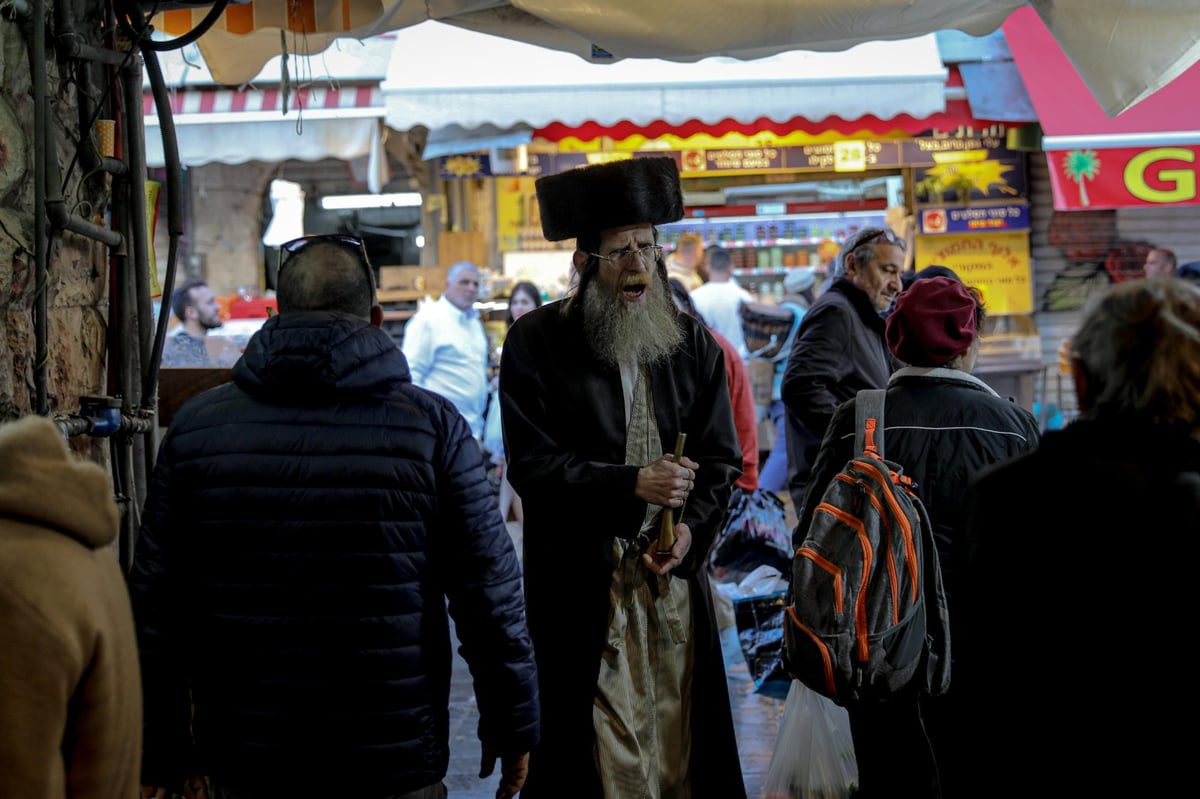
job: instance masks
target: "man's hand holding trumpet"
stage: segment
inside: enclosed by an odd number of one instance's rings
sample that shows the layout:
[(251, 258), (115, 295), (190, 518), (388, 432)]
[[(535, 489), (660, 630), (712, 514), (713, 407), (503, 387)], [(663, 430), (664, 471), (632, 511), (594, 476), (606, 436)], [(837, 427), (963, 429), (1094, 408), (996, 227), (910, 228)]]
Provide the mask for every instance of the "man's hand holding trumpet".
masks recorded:
[(680, 508), (680, 514), (693, 487), (698, 463), (682, 455), (687, 433), (679, 433), (674, 454), (667, 453), (639, 470), (635, 494), (649, 503), (663, 506), (662, 522), (659, 536), (642, 555), (643, 563), (656, 574), (665, 575), (677, 566), (688, 553), (691, 543), (690, 529), (685, 523), (675, 523), (674, 508)]

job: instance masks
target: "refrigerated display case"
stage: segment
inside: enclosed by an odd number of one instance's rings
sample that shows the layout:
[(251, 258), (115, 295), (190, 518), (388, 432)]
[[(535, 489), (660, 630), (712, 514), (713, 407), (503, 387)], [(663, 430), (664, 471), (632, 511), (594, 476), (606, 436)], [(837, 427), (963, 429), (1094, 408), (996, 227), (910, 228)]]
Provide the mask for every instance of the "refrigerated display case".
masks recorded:
[(885, 211), (879, 210), (845, 211), (810, 213), (759, 213), (735, 216), (710, 214), (704, 209), (689, 209), (689, 216), (677, 222), (660, 225), (660, 243), (670, 252), (681, 234), (691, 232), (700, 235), (706, 246), (720, 245), (731, 250), (735, 276), (740, 284), (763, 302), (777, 301), (783, 294), (783, 281), (789, 268), (822, 265), (816, 251), (823, 240), (833, 241), (838, 244), (864, 227), (885, 225)]

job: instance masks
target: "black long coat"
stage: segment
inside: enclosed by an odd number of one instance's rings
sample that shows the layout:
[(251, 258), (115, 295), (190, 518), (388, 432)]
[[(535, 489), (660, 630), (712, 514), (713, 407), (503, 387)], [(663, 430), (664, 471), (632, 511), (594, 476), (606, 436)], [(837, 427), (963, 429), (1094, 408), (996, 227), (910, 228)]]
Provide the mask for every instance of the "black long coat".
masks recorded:
[(864, 292), (844, 278), (838, 278), (804, 315), (790, 351), (781, 385), (781, 399), (786, 409), (786, 440), (788, 459), (788, 489), (797, 512), (803, 505), (817, 452), (835, 410), (840, 404), (854, 397), (859, 390), (884, 388), (893, 370), (901, 365), (889, 352), (884, 338), (885, 322)]
[(1195, 755), (1193, 739), (1168, 720), (1186, 723), (1195, 715), (1195, 681), (1190, 642), (1196, 616), (1196, 538), (1200, 531), (1200, 439), (1130, 421), (1080, 419), (1060, 431), (1046, 432), (1037, 450), (979, 474), (967, 492), (966, 516), (970, 545), (959, 604), (966, 603), (975, 621), (956, 642), (971, 669), (953, 677), (965, 707), (957, 724), (977, 780), (963, 795), (985, 799), (1014, 796), (1165, 796), (1178, 792), (1178, 780)]
[[(612, 537), (634, 538), (641, 525), (647, 504), (634, 495), (638, 465), (625, 465), (626, 422), (620, 372), (596, 359), (586, 341), (577, 306), (568, 314), (558, 302), (528, 312), (510, 328), (503, 347), (500, 380), (502, 417), (510, 480), (524, 506), (524, 561), (528, 619), (538, 665), (543, 727), (541, 743), (534, 751), (523, 799), (545, 796), (600, 797), (593, 755), (593, 702), (608, 621), (612, 569), (608, 555)], [(694, 538), (689, 556), (674, 574), (687, 577), (693, 592), (695, 647), (692, 723), (692, 786), (695, 799), (745, 797), (720, 646), (704, 560), (720, 526), (742, 461), (729, 398), (722, 351), (696, 320), (683, 316), (686, 340), (669, 361), (650, 368), (653, 403), (663, 452), (673, 452), (677, 432), (688, 433), (684, 454), (701, 464), (681, 521), (688, 523)]]

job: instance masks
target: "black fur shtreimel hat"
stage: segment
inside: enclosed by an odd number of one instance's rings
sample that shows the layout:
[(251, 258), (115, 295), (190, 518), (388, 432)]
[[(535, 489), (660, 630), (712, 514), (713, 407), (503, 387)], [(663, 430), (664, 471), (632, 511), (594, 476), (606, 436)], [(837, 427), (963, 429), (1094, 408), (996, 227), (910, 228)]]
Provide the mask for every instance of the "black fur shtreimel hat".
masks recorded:
[(587, 166), (540, 178), (535, 185), (544, 237), (550, 241), (558, 241), (625, 225), (646, 224), (656, 225), (676, 221), (684, 216), (684, 207), (677, 164), (673, 158), (656, 156), (635, 158)]

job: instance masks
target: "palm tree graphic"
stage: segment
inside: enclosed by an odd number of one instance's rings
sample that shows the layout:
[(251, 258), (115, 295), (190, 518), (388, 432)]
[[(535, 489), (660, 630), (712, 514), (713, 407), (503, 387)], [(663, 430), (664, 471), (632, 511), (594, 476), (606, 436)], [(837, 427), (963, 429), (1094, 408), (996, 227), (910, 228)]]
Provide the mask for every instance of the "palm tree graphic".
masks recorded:
[(1096, 151), (1088, 149), (1069, 151), (1063, 161), (1063, 169), (1066, 177), (1078, 184), (1081, 205), (1086, 206), (1090, 205), (1084, 180), (1094, 180), (1100, 171), (1100, 161)]

